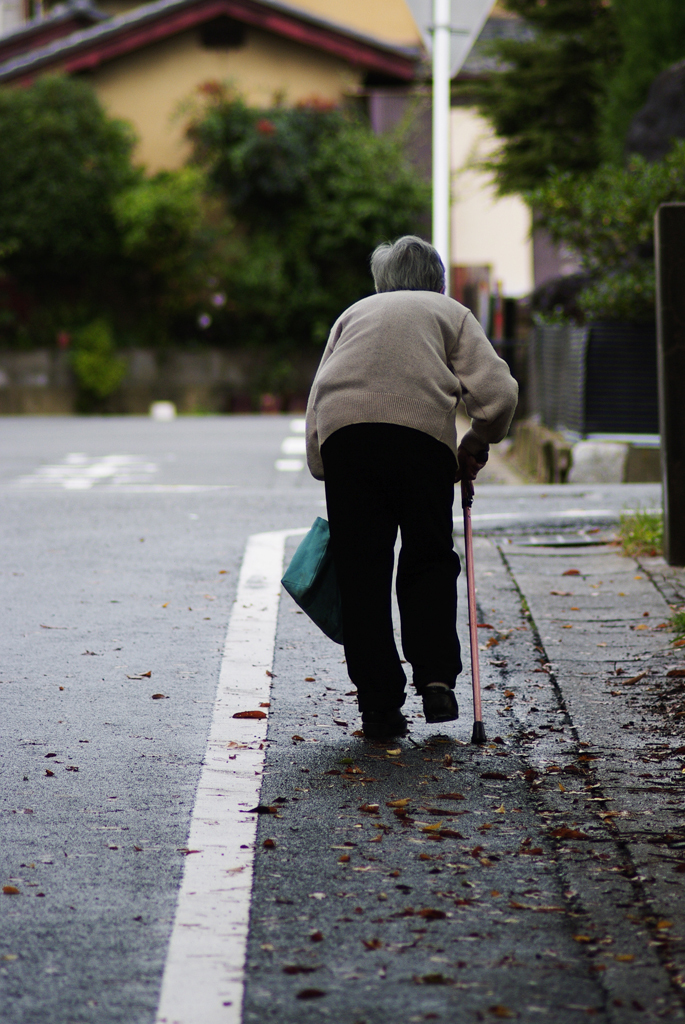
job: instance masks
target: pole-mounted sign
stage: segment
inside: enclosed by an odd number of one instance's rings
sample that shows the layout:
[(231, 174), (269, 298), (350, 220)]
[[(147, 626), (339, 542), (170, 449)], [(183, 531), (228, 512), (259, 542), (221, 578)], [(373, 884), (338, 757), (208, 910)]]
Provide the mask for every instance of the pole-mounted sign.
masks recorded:
[(428, 51), (432, 53), (433, 71), (433, 160), (433, 243), (442, 258), (447, 274), (447, 287), (449, 291), (450, 249), (450, 146), (449, 141), (450, 81), (460, 71), (496, 0), (406, 0)]

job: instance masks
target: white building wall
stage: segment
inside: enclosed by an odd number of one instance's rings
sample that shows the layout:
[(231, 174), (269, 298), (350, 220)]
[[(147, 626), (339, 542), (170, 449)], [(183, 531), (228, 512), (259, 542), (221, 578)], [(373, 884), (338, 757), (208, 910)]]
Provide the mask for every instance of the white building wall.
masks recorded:
[(530, 233), (531, 221), (529, 208), (517, 197), (498, 198), (488, 175), (473, 168), (474, 163), (496, 147), (496, 140), (490, 127), (476, 112), (468, 108), (458, 107), (451, 111), (452, 213), (451, 222), (452, 265), (491, 266), (491, 284), (501, 281), (504, 296), (521, 297), (533, 289), (533, 254)]
[(0, 36), (4, 35), (21, 26), (25, 22), (24, 9), (24, 0), (0, 0)]

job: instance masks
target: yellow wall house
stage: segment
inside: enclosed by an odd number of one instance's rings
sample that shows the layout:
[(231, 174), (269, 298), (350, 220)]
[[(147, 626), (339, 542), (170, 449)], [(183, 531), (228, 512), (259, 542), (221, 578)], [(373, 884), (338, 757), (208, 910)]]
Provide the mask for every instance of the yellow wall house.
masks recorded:
[[(151, 172), (181, 166), (188, 154), (183, 110), (206, 82), (229, 82), (253, 104), (269, 104), (276, 97), (289, 104), (316, 98), (337, 103), (352, 95), (366, 98), (371, 122), (377, 132), (391, 128), (405, 113), (417, 86), (427, 95), (429, 69), (417, 29), (405, 0), (298, 0), (297, 6), (273, 0), (161, 0), (141, 5), (132, 0), (67, 0), (46, 16), (0, 34), (0, 84), (22, 85), (47, 72), (75, 73), (89, 80), (109, 112), (132, 123), (140, 139), (136, 157)], [(477, 159), (497, 144), (487, 124), (470, 107), (458, 106), (452, 110), (452, 293), (478, 312), (495, 286), (508, 296), (526, 295), (534, 283), (529, 209), (518, 197), (497, 198), (489, 177), (477, 168)], [(488, 74), (494, 67), (485, 45), (490, 39), (527, 31), (521, 21), (496, 6), (459, 76), (472, 79)], [(430, 102), (419, 113), (413, 153), (417, 163), (430, 173)], [(20, 0), (0, 0), (4, 6)]]
[[(348, 25), (331, 20), (337, 6), (334, 0), (309, 0), (308, 10), (271, 0), (160, 0), (134, 7), (112, 0), (95, 9), (78, 0), (67, 7), (71, 12), (90, 10), (95, 23), (76, 29), (61, 4), (55, 13), (0, 38), (0, 84), (27, 84), (40, 74), (60, 72), (79, 75), (89, 80), (108, 111), (132, 123), (140, 139), (136, 158), (151, 172), (178, 167), (188, 155), (183, 108), (207, 82), (230, 83), (252, 103), (267, 105), (277, 98), (288, 104), (315, 99), (338, 103), (348, 96), (361, 94), (369, 84), (405, 86), (413, 80), (420, 53), (417, 34), (402, 0), (380, 0), (371, 4), (351, 0), (345, 5)], [(364, 18), (364, 9), (375, 9), (374, 18)], [(388, 29), (378, 38), (368, 30), (373, 29)], [(392, 9), (400, 12), (400, 18), (392, 17)]]

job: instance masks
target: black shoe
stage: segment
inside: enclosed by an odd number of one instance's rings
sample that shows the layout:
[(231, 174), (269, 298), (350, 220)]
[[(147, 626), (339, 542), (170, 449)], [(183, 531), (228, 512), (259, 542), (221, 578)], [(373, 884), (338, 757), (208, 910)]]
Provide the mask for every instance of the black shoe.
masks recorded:
[(389, 739), (400, 736), (405, 736), (407, 732), (407, 720), (398, 708), (379, 711), (367, 711), (362, 713), (362, 727), (365, 737), (369, 739)]
[(430, 683), (426, 688), (422, 696), (425, 719), (427, 723), (438, 723), (456, 720), (459, 714), (457, 701), (453, 691), (445, 683)]

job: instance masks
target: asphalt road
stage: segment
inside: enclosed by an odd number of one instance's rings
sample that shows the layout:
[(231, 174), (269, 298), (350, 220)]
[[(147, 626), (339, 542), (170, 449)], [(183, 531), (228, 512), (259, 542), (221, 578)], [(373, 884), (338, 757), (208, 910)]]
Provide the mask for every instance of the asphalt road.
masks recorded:
[[(3, 700), (1, 884), (19, 891), (3, 895), (0, 946), (0, 1019), (8, 1024), (152, 1024), (155, 1018), (198, 781), (205, 753), (225, 637), (245, 544), (256, 533), (304, 528), (323, 510), (323, 488), (303, 470), (301, 422), (288, 417), (197, 417), (162, 424), (143, 419), (0, 419), (3, 653), (0, 674)], [(401, 756), (366, 746), (352, 735), (359, 725), (339, 649), (316, 634), (285, 598), (279, 612), (262, 802), (281, 807), (281, 816), (260, 816), (243, 1020), (249, 1022), (334, 1020), (346, 1024), (519, 1017), (554, 1021), (646, 1019), (638, 996), (602, 984), (602, 971), (590, 970), (563, 904), (570, 884), (557, 870), (553, 845), (542, 839), (543, 857), (522, 856), (514, 887), (506, 851), (536, 849), (540, 808), (525, 779), (532, 763), (524, 748), (509, 738), (480, 752), (460, 745), (469, 737), (468, 720), (442, 738), (422, 724), (413, 698), (413, 743), (401, 743)], [(612, 523), (622, 508), (658, 503), (656, 487), (505, 487), (482, 485), (473, 511), (476, 530), (501, 539), (514, 530), (522, 553), (538, 539), (587, 542)], [(655, 1014), (681, 1019), (662, 967), (653, 957), (640, 977)], [(525, 626), (519, 594), (511, 583), (488, 590), (485, 576), (478, 585), (501, 620)], [(535, 637), (521, 636), (520, 664), (556, 715), (559, 693), (536, 671)], [(510, 785), (505, 804), (519, 809), (505, 829), (492, 829), (502, 785)], [(407, 825), (386, 803), (423, 794)], [(535, 927), (509, 904), (528, 906), (544, 895)], [(459, 791), (471, 813), (464, 827), (459, 799), (441, 800), (441, 794)], [(430, 836), (435, 823), (461, 837)], [(362, 802), (380, 805), (378, 812), (359, 812)], [(506, 901), (484, 909), (482, 896)]]

